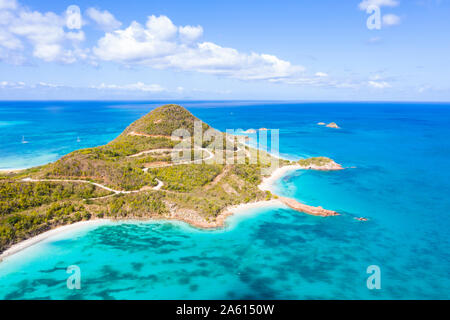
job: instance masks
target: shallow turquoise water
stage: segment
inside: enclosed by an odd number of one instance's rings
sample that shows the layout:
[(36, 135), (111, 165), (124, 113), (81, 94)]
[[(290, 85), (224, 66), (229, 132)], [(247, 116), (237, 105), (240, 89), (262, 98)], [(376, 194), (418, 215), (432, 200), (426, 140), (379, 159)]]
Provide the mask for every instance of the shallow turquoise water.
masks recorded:
[[(229, 218), (226, 230), (200, 231), (181, 223), (165, 222), (143, 223), (124, 223), (87, 228), (48, 239), (0, 263), (0, 298), (13, 299), (29, 298), (136, 299), (233, 299), (244, 298), (267, 299), (450, 299), (450, 259), (449, 184), (450, 128), (450, 104), (395, 104), (325, 103), (305, 104), (185, 102), (194, 114), (218, 129), (259, 127), (280, 128), (280, 153), (293, 158), (321, 155), (329, 156), (350, 169), (337, 172), (296, 171), (282, 178), (277, 185), (277, 193), (293, 197), (305, 203), (339, 211), (342, 215), (338, 217), (322, 218), (307, 216), (285, 208), (254, 209), (245, 214)], [(149, 104), (93, 102), (63, 103), (6, 103), (0, 103), (0, 139), (7, 143), (0, 145), (0, 167), (17, 167), (42, 164), (79, 147), (78, 135), (84, 147), (103, 144), (119, 133), (132, 121), (147, 112)], [(78, 264), (82, 275), (82, 290), (68, 290), (66, 286), (66, 267)], [(377, 264), (381, 270), (381, 290), (369, 290), (366, 286), (366, 267)], [(316, 126), (319, 121), (338, 123), (343, 129), (337, 130)], [(370, 221), (362, 223), (353, 218), (365, 216)], [(21, 145), (22, 134), (29, 143)]]

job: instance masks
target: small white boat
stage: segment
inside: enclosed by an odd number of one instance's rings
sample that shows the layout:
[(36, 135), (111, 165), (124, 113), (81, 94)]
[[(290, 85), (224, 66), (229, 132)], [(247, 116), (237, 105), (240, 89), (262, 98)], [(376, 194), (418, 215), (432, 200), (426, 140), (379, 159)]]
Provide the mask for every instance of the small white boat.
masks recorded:
[(29, 143), (29, 142), (25, 140), (24, 136), (22, 136), (22, 142), (20, 143), (25, 144)]
[(81, 142), (80, 138), (78, 137), (77, 136), (77, 141), (78, 143)]

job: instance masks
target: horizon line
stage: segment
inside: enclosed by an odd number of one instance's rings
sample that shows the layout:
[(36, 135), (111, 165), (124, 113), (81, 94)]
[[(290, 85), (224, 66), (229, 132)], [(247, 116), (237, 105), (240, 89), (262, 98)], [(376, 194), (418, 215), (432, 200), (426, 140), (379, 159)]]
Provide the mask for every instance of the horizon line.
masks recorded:
[(5, 102), (145, 102), (143, 103), (152, 102), (171, 102), (169, 101), (178, 102), (273, 102), (296, 103), (368, 103), (419, 103), (442, 104), (450, 104), (450, 100), (438, 100), (434, 101), (426, 100), (308, 100), (286, 99), (148, 99), (84, 99), (0, 99), (0, 103)]

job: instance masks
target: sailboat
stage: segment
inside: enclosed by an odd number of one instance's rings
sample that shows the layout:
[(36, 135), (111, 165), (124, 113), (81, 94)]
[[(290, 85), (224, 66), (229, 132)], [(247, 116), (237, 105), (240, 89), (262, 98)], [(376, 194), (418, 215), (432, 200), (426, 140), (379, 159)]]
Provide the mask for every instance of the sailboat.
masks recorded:
[(77, 141), (78, 143), (81, 142), (80, 138), (78, 137), (77, 136)]
[(29, 143), (29, 142), (25, 140), (24, 136), (22, 136), (22, 142), (20, 143), (25, 144)]

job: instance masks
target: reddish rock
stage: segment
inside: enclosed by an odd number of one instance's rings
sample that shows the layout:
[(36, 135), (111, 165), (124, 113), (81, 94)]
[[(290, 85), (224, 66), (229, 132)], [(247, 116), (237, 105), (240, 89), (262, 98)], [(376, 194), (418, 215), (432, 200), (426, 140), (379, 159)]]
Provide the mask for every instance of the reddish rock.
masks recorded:
[(321, 207), (316, 207), (303, 204), (299, 202), (294, 199), (283, 197), (279, 197), (279, 200), (286, 205), (291, 208), (297, 211), (305, 213), (316, 216), (320, 216), (324, 217), (329, 216), (336, 216), (340, 214), (334, 211), (324, 209)]

